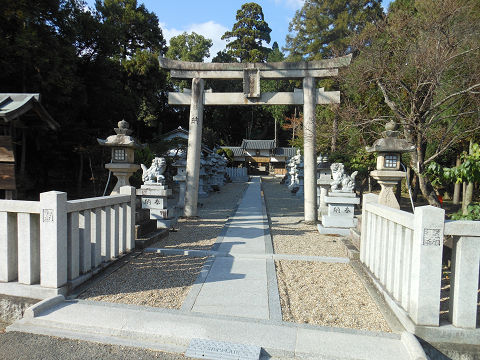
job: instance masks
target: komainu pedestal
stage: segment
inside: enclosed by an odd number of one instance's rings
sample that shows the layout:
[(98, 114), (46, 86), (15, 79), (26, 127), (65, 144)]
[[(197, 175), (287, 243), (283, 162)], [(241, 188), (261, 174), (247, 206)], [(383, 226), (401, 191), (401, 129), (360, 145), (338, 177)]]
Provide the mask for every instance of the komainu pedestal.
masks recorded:
[(172, 228), (176, 223), (176, 218), (170, 212), (167, 205), (167, 197), (172, 194), (172, 190), (162, 183), (151, 183), (142, 185), (140, 189), (137, 189), (137, 195), (141, 197), (142, 209), (150, 209), (150, 219), (155, 219), (157, 222), (157, 228)]
[(332, 179), (330, 191), (323, 199), (327, 207), (327, 213), (322, 215), (321, 220), (321, 224), (317, 225), (318, 231), (322, 234), (327, 234), (350, 235), (350, 228), (356, 227), (358, 220), (354, 216), (354, 206), (360, 203), (360, 198), (357, 198), (354, 191), (356, 171), (350, 177), (344, 173), (344, 166), (340, 163), (333, 163), (330, 167), (332, 171)]

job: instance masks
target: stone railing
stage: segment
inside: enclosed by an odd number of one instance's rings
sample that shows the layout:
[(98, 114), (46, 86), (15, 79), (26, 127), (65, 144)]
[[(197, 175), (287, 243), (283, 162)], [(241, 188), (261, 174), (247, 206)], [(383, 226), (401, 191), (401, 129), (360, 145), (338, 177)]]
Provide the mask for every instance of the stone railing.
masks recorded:
[(0, 293), (35, 298), (43, 298), (56, 294), (64, 294), (89, 278), (118, 256), (134, 249), (135, 201), (135, 188), (126, 186), (121, 188), (121, 195), (67, 201), (67, 193), (53, 191), (40, 194), (40, 201), (26, 201), (4, 200), (0, 201)]
[(480, 253), (480, 221), (445, 221), (445, 210), (429, 206), (417, 207), (414, 214), (391, 208), (377, 203), (378, 195), (366, 194), (363, 198), (360, 259), (369, 269), (376, 283), (395, 305), (401, 307), (414, 326), (439, 326), (442, 276), (442, 258), (444, 235), (454, 236), (451, 272), (450, 308), (449, 313), (451, 324), (457, 328), (474, 329), (476, 324)]

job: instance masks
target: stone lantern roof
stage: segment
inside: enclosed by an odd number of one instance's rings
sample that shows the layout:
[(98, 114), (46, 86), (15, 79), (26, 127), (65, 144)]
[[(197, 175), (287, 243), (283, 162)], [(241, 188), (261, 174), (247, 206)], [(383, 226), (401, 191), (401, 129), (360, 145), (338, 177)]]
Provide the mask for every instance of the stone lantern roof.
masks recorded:
[(392, 152), (399, 153), (410, 152), (415, 151), (415, 145), (410, 144), (407, 140), (398, 138), (400, 132), (396, 130), (398, 125), (392, 120), (384, 126), (386, 130), (382, 132), (383, 138), (379, 139), (374, 142), (373, 146), (369, 147), (367, 145), (366, 150), (368, 152)]
[(105, 140), (96, 138), (99, 144), (105, 146), (117, 147), (119, 146), (137, 149), (138, 148), (143, 148), (145, 145), (137, 143), (136, 139), (129, 135), (133, 132), (129, 128), (129, 124), (126, 120), (121, 120), (118, 124), (118, 128), (114, 128), (116, 135), (111, 135)]

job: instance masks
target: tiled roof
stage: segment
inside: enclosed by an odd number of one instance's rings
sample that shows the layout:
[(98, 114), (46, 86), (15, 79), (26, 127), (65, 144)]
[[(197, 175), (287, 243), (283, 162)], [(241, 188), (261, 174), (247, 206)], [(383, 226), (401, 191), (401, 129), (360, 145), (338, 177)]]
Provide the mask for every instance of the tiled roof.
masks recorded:
[(223, 146), (221, 147), (224, 148), (232, 150), (233, 154), (233, 156), (238, 157), (244, 156), (244, 153), (242, 148), (241, 147)]
[(275, 140), (253, 140), (243, 139), (242, 143), (240, 147), (247, 150), (267, 150), (274, 149), (275, 147)]
[(280, 156), (285, 156), (289, 158), (295, 156), (296, 154), (297, 149), (294, 147), (277, 147), (279, 148), (275, 148), (274, 153), (275, 155)]

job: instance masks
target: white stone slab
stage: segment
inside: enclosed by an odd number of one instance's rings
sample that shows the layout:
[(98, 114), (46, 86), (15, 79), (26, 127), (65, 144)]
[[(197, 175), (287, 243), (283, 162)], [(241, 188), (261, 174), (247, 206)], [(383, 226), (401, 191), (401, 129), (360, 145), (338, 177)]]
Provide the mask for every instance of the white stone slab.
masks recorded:
[(167, 199), (164, 197), (148, 197), (142, 196), (142, 201), (141, 199), (143, 209), (166, 209), (167, 207)]
[(328, 213), (327, 211), (328, 216), (340, 217), (338, 216), (349, 218), (353, 218), (354, 214), (354, 205), (352, 204), (341, 204), (343, 205), (335, 204), (329, 204), (328, 207)]
[(341, 217), (335, 216), (327, 216), (323, 215), (322, 218), (322, 225), (325, 227), (333, 227), (348, 228), (355, 227), (358, 221), (358, 219), (354, 218)]
[(141, 188), (143, 189), (137, 189), (136, 191), (136, 195), (141, 196), (166, 196), (164, 197), (169, 196), (172, 194), (172, 190), (170, 189), (153, 189), (147, 188), (149, 189), (145, 189)]
[(328, 227), (330, 228), (325, 227), (321, 224), (317, 224), (317, 229), (320, 234), (327, 235), (336, 235), (349, 236), (350, 234), (350, 228), (344, 228)]
[(335, 196), (331, 196), (329, 192), (329, 196), (325, 196), (325, 202), (329, 204), (359, 204), (360, 202), (360, 198)]
[(191, 340), (191, 341), (185, 353), (185, 356), (204, 359), (223, 359), (230, 360), (228, 359), (251, 360), (258, 360), (260, 356), (261, 348), (258, 346), (238, 344), (195, 338)]

